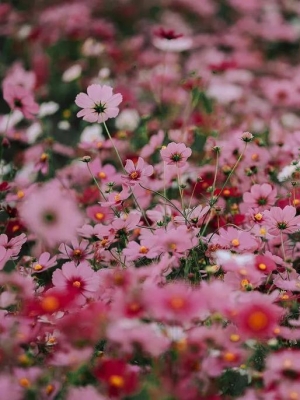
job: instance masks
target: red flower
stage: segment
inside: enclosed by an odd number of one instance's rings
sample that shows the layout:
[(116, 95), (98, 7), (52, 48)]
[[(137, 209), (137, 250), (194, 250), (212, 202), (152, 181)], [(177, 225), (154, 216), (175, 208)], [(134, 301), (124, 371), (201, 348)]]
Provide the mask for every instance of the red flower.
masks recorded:
[(118, 397), (131, 394), (136, 390), (138, 384), (137, 373), (133, 366), (129, 365), (122, 360), (114, 359), (106, 359), (95, 369), (94, 373), (97, 378), (102, 381), (106, 383), (109, 396)]

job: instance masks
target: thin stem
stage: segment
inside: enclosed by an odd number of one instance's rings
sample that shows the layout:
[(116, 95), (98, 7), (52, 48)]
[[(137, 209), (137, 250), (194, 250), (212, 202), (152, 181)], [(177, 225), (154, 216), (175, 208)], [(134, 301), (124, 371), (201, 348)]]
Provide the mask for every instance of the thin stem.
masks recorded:
[(121, 166), (123, 170), (123, 171), (127, 172), (126, 171), (124, 167), (122, 160), (118, 151), (116, 147), (109, 131), (105, 122), (103, 122), (104, 127), (107, 134), (112, 144), (119, 161)]
[(87, 167), (91, 176), (99, 191), (103, 197), (106, 202), (107, 200), (107, 199), (100, 187), (98, 183), (91, 170), (90, 171), (89, 163), (87, 163)]

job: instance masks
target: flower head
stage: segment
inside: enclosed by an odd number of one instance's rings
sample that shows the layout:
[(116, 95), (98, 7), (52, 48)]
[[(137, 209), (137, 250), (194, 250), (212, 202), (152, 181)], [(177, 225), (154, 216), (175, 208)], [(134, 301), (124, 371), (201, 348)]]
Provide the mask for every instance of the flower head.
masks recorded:
[(131, 186), (135, 186), (137, 183), (142, 182), (143, 178), (146, 177), (151, 176), (153, 173), (153, 166), (145, 164), (143, 158), (139, 157), (138, 160), (137, 164), (135, 165), (131, 159), (127, 160), (124, 168), (128, 174), (128, 175), (122, 177), (124, 184)]
[(83, 117), (84, 120), (93, 123), (97, 122), (100, 123), (105, 122), (107, 119), (116, 117), (118, 115), (119, 111), (118, 105), (122, 102), (122, 94), (117, 94), (113, 95), (113, 91), (112, 88), (106, 85), (92, 84), (87, 89), (87, 94), (83, 93), (79, 93), (76, 97), (75, 102), (79, 107), (84, 108), (77, 113), (77, 117)]
[(167, 164), (168, 165), (175, 165), (179, 167), (183, 167), (186, 163), (187, 158), (191, 156), (192, 152), (192, 150), (191, 149), (186, 147), (184, 143), (180, 143), (170, 142), (166, 148), (162, 148), (160, 152), (162, 158)]

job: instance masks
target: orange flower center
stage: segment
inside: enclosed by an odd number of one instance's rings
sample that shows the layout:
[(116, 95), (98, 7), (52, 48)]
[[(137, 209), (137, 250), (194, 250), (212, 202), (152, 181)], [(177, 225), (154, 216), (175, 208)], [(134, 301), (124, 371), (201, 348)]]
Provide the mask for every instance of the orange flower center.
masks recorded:
[(47, 386), (45, 390), (45, 393), (48, 395), (52, 394), (54, 390), (54, 386), (51, 384), (47, 385)]
[(180, 297), (173, 297), (172, 299), (171, 297), (170, 303), (171, 307), (176, 310), (182, 309), (185, 305), (186, 304), (184, 299)]
[(140, 175), (137, 171), (135, 171), (129, 174), (130, 179), (136, 180)]
[(263, 271), (267, 269), (267, 267), (264, 263), (260, 263), (258, 266), (258, 270), (259, 269)]
[(23, 198), (25, 194), (24, 191), (20, 190), (17, 191), (17, 196), (19, 199)]
[(95, 215), (96, 219), (98, 220), (102, 220), (104, 218), (104, 214), (100, 212), (97, 212)]
[(294, 206), (299, 205), (300, 201), (299, 199), (295, 199), (294, 198), (293, 203)]
[(80, 288), (81, 286), (81, 282), (79, 281), (74, 281), (73, 283), (73, 287)]
[(264, 329), (268, 326), (269, 319), (265, 312), (261, 311), (253, 311), (249, 316), (247, 320), (247, 325), (248, 323), (249, 328), (256, 332), (262, 331)]
[(78, 257), (81, 256), (82, 252), (80, 249), (74, 249), (73, 254), (74, 257)]
[(229, 189), (225, 189), (223, 192), (223, 195), (227, 197), (228, 196), (230, 195), (230, 190)]
[(139, 253), (143, 254), (147, 254), (149, 250), (147, 247), (143, 246), (141, 246), (139, 252)]
[(40, 160), (41, 162), (45, 162), (49, 157), (48, 154), (44, 153), (42, 153), (41, 157), (40, 155)]
[(231, 244), (235, 247), (237, 247), (241, 244), (240, 243), (238, 239), (233, 239), (231, 242)]
[(123, 377), (119, 375), (112, 375), (109, 379), (109, 383), (110, 385), (118, 388), (122, 388), (124, 386), (125, 382)]
[(52, 296), (48, 296), (44, 298), (43, 298), (41, 302), (41, 306), (44, 311), (49, 312), (54, 312), (58, 310), (60, 304), (58, 299), (56, 297)]
[(102, 171), (98, 173), (98, 177), (101, 179), (103, 179), (107, 177), (106, 173)]
[(258, 161), (259, 159), (259, 155), (257, 153), (253, 153), (255, 154), (252, 154), (251, 159), (254, 161)]
[(36, 271), (41, 271), (44, 267), (42, 265), (38, 264), (36, 265), (32, 268)]
[(21, 378), (20, 380), (19, 378), (19, 383), (22, 387), (27, 388), (31, 387), (30, 386), (30, 381), (26, 378)]
[(231, 352), (227, 352), (223, 354), (223, 360), (227, 362), (233, 362), (237, 360), (237, 358), (236, 354), (235, 354)]

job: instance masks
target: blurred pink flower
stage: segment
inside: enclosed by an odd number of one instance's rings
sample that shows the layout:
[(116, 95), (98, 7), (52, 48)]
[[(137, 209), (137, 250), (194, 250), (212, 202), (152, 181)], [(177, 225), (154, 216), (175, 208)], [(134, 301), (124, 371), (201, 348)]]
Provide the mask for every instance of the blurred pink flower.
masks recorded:
[(122, 102), (122, 94), (117, 94), (113, 95), (113, 89), (106, 85), (101, 86), (97, 84), (91, 84), (87, 89), (87, 94), (83, 93), (80, 93), (76, 96), (75, 103), (80, 107), (84, 109), (77, 113), (77, 117), (83, 117), (83, 120), (93, 123), (97, 122), (100, 123), (105, 122), (107, 119), (116, 117), (118, 115), (119, 111), (118, 105)]
[(39, 110), (39, 105), (35, 101), (33, 96), (31, 92), (27, 89), (18, 85), (6, 84), (3, 87), (3, 98), (9, 105), (12, 110), (20, 110), (23, 114), (25, 118), (29, 119), (33, 119), (35, 114), (37, 114)]
[(55, 183), (47, 183), (47, 184), (32, 191), (25, 201), (20, 204), (19, 210), (20, 216), (23, 222), (29, 230), (50, 247), (65, 241), (70, 241), (76, 237), (76, 231), (83, 221), (82, 216), (76, 204), (71, 195), (67, 196), (65, 192)]
[(49, 258), (51, 257), (50, 253), (46, 252), (45, 252), (41, 254), (37, 262), (34, 263), (32, 267), (34, 273), (38, 273), (43, 272), (48, 269), (56, 265), (56, 256)]

